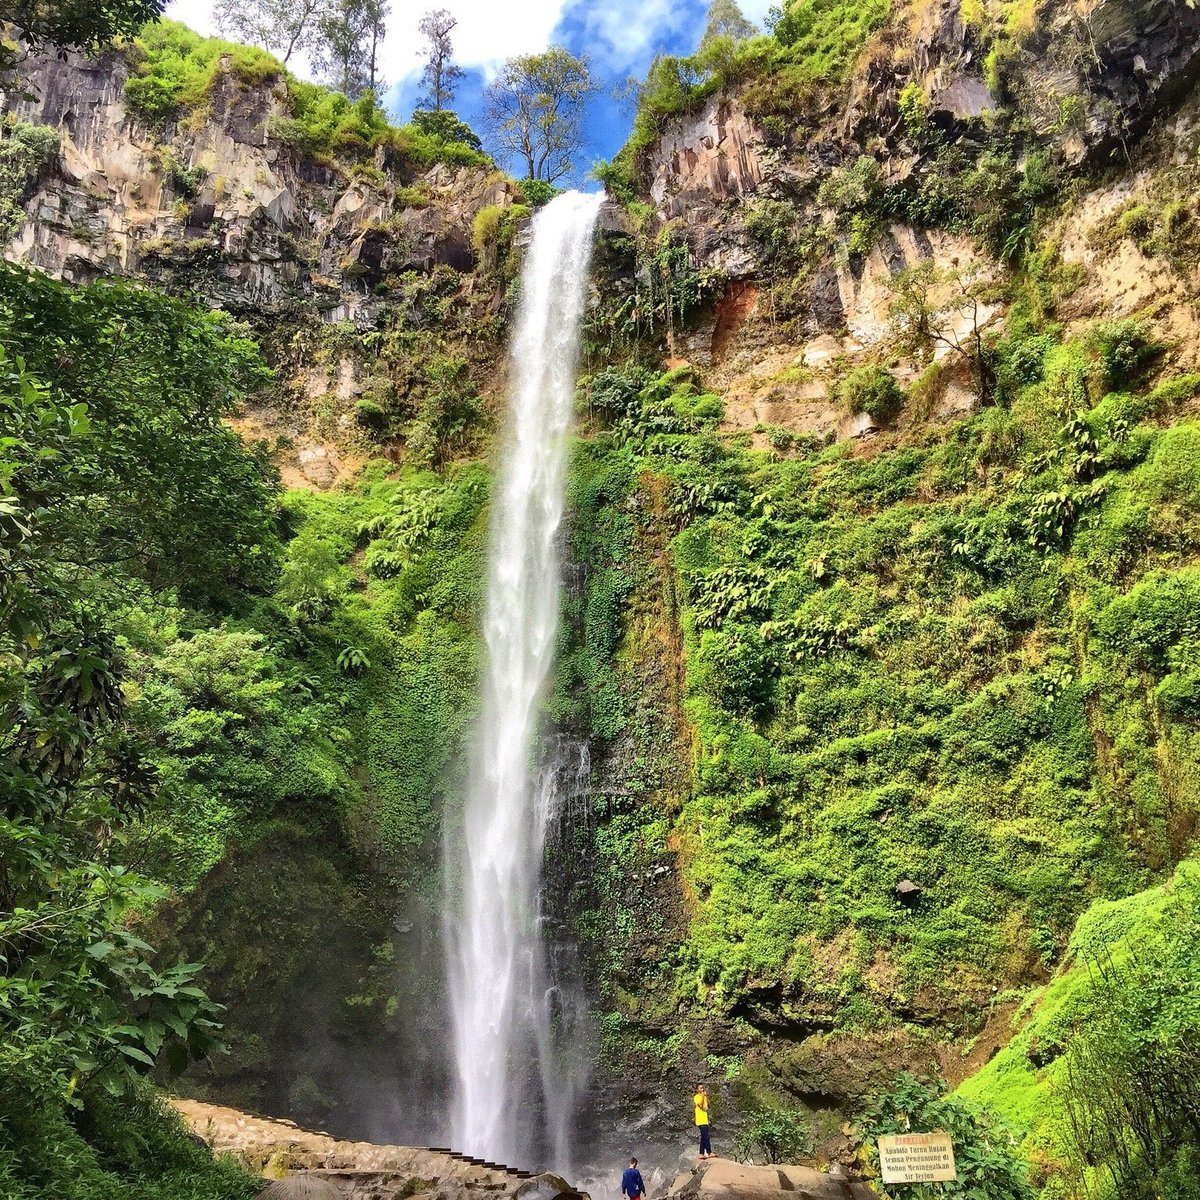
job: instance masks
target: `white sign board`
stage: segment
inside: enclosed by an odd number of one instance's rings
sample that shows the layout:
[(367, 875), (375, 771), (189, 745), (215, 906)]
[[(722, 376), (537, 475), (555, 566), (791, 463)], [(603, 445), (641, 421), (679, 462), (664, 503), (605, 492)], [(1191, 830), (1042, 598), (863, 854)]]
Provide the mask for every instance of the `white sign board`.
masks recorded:
[(917, 1183), (957, 1180), (957, 1175), (951, 1138), (947, 1133), (937, 1131), (928, 1133), (916, 1133), (882, 1136), (878, 1140), (882, 1183)]

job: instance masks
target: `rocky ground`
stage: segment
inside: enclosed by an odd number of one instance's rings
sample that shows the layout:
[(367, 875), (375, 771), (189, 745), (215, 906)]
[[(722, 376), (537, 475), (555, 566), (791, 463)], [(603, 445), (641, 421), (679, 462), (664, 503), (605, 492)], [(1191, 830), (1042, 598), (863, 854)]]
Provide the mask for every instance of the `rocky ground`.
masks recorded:
[[(172, 1102), (194, 1132), (217, 1154), (228, 1154), (268, 1181), (298, 1176), (327, 1183), (348, 1200), (508, 1200), (588, 1200), (587, 1193), (576, 1191), (563, 1177), (547, 1172), (536, 1174), (496, 1164), (483, 1163), (441, 1150), (339, 1140), (328, 1133), (305, 1130), (288, 1120), (257, 1117), (232, 1108), (182, 1098)], [(865, 1184), (842, 1175), (794, 1165), (752, 1166), (717, 1158), (678, 1175), (667, 1189), (657, 1193), (666, 1200), (775, 1200), (786, 1192), (792, 1200), (866, 1200), (873, 1194)]]
[(551, 1173), (535, 1174), (499, 1164), (485, 1163), (446, 1151), (340, 1140), (329, 1134), (302, 1129), (290, 1121), (253, 1116), (232, 1108), (185, 1099), (172, 1101), (192, 1129), (216, 1154), (229, 1154), (265, 1180), (277, 1180), (297, 1174), (330, 1183), (347, 1200), (397, 1200), (401, 1197), (420, 1197), (429, 1200), (498, 1200), (502, 1197), (517, 1200), (586, 1200), (586, 1194), (578, 1192), (561, 1177)]

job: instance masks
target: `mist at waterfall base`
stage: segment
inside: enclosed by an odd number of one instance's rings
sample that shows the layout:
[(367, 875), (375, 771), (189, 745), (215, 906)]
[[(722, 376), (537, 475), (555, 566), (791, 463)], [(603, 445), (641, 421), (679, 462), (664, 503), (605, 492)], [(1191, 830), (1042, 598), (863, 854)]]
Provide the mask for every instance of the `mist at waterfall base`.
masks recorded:
[(587, 1009), (580, 984), (577, 957), (569, 938), (548, 936), (541, 879), (548, 831), (587, 786), (587, 748), (542, 728), (539, 714), (556, 646), (562, 577), (559, 541), (564, 509), (567, 443), (595, 223), (604, 195), (568, 192), (554, 199), (536, 214), (522, 275), (521, 303), (510, 359), (508, 420), (493, 495), (484, 631), (486, 654), (479, 721), (459, 828), (447, 828), (445, 865), (447, 973), (454, 1067), (451, 1138), (455, 1147), (493, 1160), (572, 1169), (572, 1132), (590, 1061)]

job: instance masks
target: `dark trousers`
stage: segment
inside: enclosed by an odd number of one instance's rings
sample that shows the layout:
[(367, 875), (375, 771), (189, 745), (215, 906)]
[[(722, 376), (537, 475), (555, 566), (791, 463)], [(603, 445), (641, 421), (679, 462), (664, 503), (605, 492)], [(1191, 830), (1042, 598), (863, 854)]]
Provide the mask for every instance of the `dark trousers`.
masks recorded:
[(711, 1154), (710, 1126), (708, 1124), (699, 1126), (700, 1154)]

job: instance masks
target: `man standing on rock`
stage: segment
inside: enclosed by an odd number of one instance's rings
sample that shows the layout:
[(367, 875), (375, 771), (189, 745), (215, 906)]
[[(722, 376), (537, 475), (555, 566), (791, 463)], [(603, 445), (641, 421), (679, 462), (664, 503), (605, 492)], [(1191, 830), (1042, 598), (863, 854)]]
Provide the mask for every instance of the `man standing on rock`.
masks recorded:
[(634, 1156), (630, 1161), (629, 1167), (624, 1171), (622, 1181), (622, 1194), (629, 1200), (641, 1200), (645, 1193), (644, 1183), (637, 1165), (638, 1161)]
[(712, 1152), (710, 1135), (709, 1112), (709, 1100), (706, 1087), (702, 1082), (698, 1087), (694, 1096), (695, 1124), (698, 1128), (699, 1134), (700, 1160), (706, 1160), (715, 1156)]

